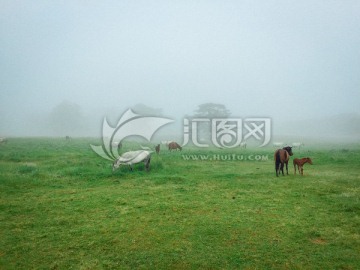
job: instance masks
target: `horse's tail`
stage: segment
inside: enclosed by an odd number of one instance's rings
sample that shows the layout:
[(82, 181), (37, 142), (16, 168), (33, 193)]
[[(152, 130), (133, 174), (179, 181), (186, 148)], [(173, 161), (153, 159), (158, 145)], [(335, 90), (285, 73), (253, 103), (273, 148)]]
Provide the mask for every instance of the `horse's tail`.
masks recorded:
[(278, 149), (275, 153), (274, 157), (275, 161), (275, 167), (276, 175), (278, 174), (278, 170), (280, 162), (280, 152)]

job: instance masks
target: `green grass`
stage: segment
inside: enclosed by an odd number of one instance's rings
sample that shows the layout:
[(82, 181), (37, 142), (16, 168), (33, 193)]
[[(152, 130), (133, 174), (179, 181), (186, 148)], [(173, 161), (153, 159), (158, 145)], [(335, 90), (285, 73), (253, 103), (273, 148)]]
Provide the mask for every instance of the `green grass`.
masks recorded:
[[(110, 162), (99, 157), (90, 148), (89, 144), (101, 144), (97, 139), (74, 139), (68, 142), (63, 139), (34, 138), (30, 139), (12, 138), (0, 148), (0, 269), (360, 269), (360, 147), (355, 145), (345, 148), (333, 147), (295, 151), (294, 157), (312, 157), (314, 165), (305, 164), (303, 177), (293, 174), (293, 167), (289, 166), (290, 175), (276, 177), (273, 162), (273, 149), (249, 149), (227, 150), (186, 148), (181, 152), (161, 151), (160, 155), (153, 154), (150, 172), (146, 172), (143, 164), (136, 165), (133, 172), (124, 167), (113, 173)], [(268, 156), (268, 160), (221, 160), (215, 155), (228, 156), (233, 154), (245, 156), (254, 155)], [(184, 160), (184, 155), (210, 155), (208, 160)], [(124, 151), (135, 147), (135, 143), (124, 144)]]

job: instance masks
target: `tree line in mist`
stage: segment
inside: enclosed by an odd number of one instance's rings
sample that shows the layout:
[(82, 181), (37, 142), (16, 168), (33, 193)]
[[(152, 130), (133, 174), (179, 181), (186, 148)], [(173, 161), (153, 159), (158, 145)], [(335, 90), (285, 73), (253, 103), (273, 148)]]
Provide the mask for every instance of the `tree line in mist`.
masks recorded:
[[(2, 130), (0, 135), (11, 136), (52, 136), (59, 137), (68, 136), (97, 137), (101, 136), (102, 124), (105, 115), (111, 123), (115, 124), (128, 107), (105, 110), (101, 112), (100, 110), (84, 112), (80, 105), (69, 101), (63, 101), (54, 107), (50, 112), (36, 116), (32, 115), (22, 121), (15, 122), (9, 121), (2, 124)], [(292, 120), (284, 119), (272, 119), (272, 130), (274, 135), (286, 135), (302, 137), (339, 137), (360, 138), (360, 115), (356, 114), (343, 114), (321, 118), (316, 118), (304, 120), (293, 117)], [(155, 108), (142, 104), (137, 104), (129, 108), (139, 115), (149, 116), (175, 118), (180, 119), (185, 117), (190, 118), (217, 118), (240, 117), (238, 116), (233, 116), (231, 111), (224, 104), (214, 103), (204, 103), (199, 105), (191, 111), (178, 116), (166, 115), (161, 108)]]

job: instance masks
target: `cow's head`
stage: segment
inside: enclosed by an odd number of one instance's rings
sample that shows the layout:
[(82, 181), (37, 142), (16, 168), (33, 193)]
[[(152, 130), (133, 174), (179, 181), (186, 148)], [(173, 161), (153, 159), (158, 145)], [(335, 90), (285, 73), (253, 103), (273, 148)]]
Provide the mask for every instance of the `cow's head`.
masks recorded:
[(118, 159), (113, 162), (113, 167), (112, 165), (113, 171), (114, 171), (119, 168), (121, 164), (119, 160)]

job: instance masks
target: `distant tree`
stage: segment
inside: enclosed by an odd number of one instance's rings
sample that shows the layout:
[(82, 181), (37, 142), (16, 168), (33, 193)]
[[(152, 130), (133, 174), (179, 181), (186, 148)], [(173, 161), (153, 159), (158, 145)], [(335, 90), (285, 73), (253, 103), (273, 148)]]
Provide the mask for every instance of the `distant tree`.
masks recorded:
[(163, 115), (162, 110), (162, 109), (157, 108), (153, 108), (146, 105), (139, 103), (141, 104), (136, 104), (136, 105), (132, 107), (132, 109), (135, 113), (147, 116), (158, 116), (158, 117)]
[(222, 104), (210, 103), (206, 103), (199, 105), (197, 110), (194, 111), (194, 116), (192, 117), (199, 117), (212, 119), (213, 118), (227, 118), (231, 115), (230, 111), (226, 108), (226, 106)]
[[(199, 122), (197, 129), (198, 135), (200, 140), (207, 140), (203, 138), (209, 138), (209, 134), (211, 134), (211, 122), (210, 124), (211, 119), (216, 118), (226, 118), (230, 117), (231, 113), (226, 107), (226, 106), (222, 104), (212, 103), (205, 103), (200, 105), (199, 105), (192, 116), (187, 116), (187, 118), (204, 118), (205, 122)], [(192, 130), (189, 132), (193, 132)]]
[(79, 135), (83, 133), (84, 127), (84, 118), (81, 111), (81, 107), (77, 104), (68, 101), (64, 101), (55, 107), (50, 114), (49, 121), (49, 125), (57, 137), (58, 136), (68, 136)]

